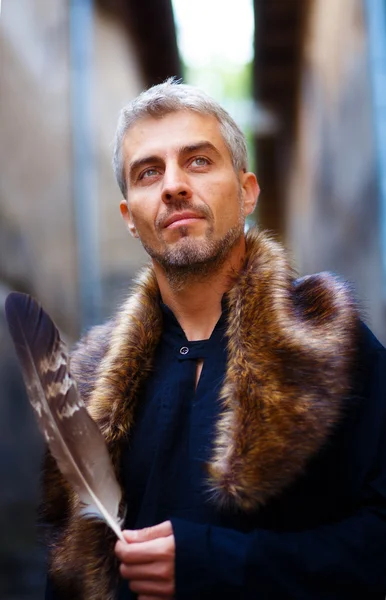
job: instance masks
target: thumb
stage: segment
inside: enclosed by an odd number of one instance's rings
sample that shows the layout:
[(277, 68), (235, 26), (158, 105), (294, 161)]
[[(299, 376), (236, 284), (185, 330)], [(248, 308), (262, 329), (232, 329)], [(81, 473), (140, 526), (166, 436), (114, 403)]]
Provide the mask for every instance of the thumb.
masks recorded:
[(138, 530), (125, 530), (122, 532), (126, 541), (130, 543), (137, 542), (143, 542), (153, 540), (162, 537), (166, 537), (174, 533), (173, 532), (172, 525), (170, 521), (165, 521), (165, 522), (158, 524), (154, 526), (145, 528)]

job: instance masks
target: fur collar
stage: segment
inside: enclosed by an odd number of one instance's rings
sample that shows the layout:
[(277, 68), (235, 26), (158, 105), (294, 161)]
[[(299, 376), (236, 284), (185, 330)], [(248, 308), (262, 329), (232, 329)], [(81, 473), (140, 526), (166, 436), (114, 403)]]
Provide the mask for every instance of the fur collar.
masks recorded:
[[(296, 281), (281, 247), (263, 233), (248, 233), (246, 260), (228, 295), (229, 315), (227, 328), (228, 346), (228, 362), (225, 380), (221, 392), (222, 412), (218, 420), (213, 455), (208, 467), (208, 480), (215, 503), (248, 511), (256, 510), (298, 477), (310, 459), (323, 445), (340, 418), (343, 400), (349, 388), (358, 319), (357, 312), (347, 286), (326, 272)], [(153, 271), (149, 267), (142, 274), (134, 290), (113, 321), (92, 331), (74, 352), (71, 366), (89, 410), (104, 434), (117, 472), (119, 467), (121, 442), (132, 427), (139, 388), (151, 367), (153, 354), (162, 330), (162, 315), (157, 301), (159, 292)], [(74, 539), (79, 541), (84, 523), (77, 515), (76, 498), (70, 494), (69, 508), (70, 516), (54, 558), (54, 571), (58, 574), (65, 564), (71, 564), (76, 554)], [(102, 586), (95, 574), (96, 546), (85, 563), (93, 565), (89, 575), (84, 572), (82, 598), (111, 598), (111, 585)], [(48, 489), (48, 504), (51, 508), (51, 519), (58, 523), (53, 492)], [(111, 564), (106, 569), (106, 582), (114, 569)], [(106, 531), (103, 525), (102, 547), (106, 548)]]

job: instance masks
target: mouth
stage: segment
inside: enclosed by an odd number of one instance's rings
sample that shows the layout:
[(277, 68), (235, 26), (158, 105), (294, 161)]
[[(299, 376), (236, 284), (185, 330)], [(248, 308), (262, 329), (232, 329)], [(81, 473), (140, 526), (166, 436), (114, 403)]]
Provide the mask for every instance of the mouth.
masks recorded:
[(205, 218), (195, 213), (187, 211), (183, 211), (185, 212), (175, 213), (166, 220), (164, 224), (164, 228), (172, 229), (173, 228), (188, 225)]

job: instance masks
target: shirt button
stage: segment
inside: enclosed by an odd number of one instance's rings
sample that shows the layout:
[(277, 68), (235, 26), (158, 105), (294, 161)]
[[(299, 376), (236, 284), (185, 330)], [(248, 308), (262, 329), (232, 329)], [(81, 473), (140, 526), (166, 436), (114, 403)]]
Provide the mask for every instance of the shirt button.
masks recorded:
[(189, 352), (189, 348), (187, 347), (181, 347), (180, 350), (180, 354), (185, 355)]

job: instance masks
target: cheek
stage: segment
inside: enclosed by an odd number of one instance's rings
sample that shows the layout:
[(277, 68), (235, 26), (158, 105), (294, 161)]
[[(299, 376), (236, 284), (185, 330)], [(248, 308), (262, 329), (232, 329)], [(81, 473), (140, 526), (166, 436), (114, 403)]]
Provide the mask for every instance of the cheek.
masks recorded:
[(231, 220), (239, 217), (241, 208), (241, 204), (239, 187), (232, 182), (225, 185), (219, 185), (214, 187), (214, 192), (216, 200), (214, 209), (220, 217), (222, 221)]
[(139, 199), (132, 202), (130, 208), (133, 221), (138, 230), (143, 229), (150, 229), (154, 223), (155, 216), (153, 208), (150, 202), (148, 202), (144, 199)]

